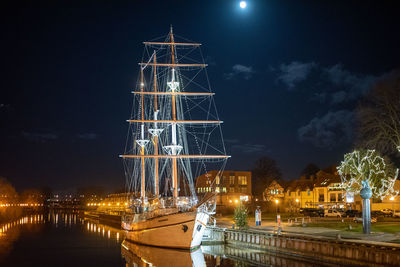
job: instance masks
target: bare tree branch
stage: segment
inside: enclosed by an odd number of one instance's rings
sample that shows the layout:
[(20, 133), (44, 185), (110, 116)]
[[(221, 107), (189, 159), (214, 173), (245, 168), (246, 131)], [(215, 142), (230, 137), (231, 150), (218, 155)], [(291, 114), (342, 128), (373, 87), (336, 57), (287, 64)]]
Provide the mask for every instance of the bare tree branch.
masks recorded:
[(371, 149), (376, 149), (385, 154), (390, 154), (396, 152), (400, 152), (400, 71), (395, 71), (377, 83), (372, 89), (365, 99), (360, 105), (357, 110), (358, 128), (357, 139), (359, 146)]

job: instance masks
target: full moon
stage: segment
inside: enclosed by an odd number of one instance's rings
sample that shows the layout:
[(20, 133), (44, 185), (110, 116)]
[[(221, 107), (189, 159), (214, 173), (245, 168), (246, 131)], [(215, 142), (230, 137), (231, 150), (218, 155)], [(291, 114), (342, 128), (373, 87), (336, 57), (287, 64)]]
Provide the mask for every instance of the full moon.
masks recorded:
[(240, 2), (240, 6), (242, 9), (246, 8), (247, 4), (246, 1), (242, 1)]

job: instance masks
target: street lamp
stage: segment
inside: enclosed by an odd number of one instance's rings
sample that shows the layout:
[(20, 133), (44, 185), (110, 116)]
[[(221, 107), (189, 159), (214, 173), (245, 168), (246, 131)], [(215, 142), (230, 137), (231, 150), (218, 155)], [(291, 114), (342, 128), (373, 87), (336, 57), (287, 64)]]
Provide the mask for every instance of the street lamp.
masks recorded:
[(299, 210), (299, 199), (294, 200), (296, 201), (297, 205), (297, 213)]
[(276, 207), (276, 212), (278, 215), (278, 208), (279, 200), (277, 199), (275, 199)]
[(390, 199), (392, 202), (392, 215), (394, 215), (394, 198), (395, 200), (394, 196), (391, 196)]

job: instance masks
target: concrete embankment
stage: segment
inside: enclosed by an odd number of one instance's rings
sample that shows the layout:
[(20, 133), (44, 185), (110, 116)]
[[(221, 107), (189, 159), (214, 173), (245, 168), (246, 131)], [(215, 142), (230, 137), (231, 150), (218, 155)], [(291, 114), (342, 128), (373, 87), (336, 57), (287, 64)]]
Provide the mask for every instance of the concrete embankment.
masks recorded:
[(250, 230), (245, 231), (241, 230), (221, 228), (217, 227), (208, 227), (205, 236), (203, 240), (203, 244), (226, 244), (231, 247), (256, 249), (310, 259), (328, 263), (361, 266), (400, 266), (400, 245), (380, 242), (353, 240), (333, 239), (309, 235), (293, 234), (278, 234), (264, 231)]

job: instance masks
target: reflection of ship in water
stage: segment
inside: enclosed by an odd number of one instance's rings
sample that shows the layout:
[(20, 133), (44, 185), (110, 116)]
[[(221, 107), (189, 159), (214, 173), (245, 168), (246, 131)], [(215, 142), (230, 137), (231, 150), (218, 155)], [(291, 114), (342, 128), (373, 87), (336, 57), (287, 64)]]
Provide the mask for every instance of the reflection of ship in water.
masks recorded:
[(278, 254), (278, 253), (272, 251), (251, 249), (249, 248), (240, 248), (221, 245), (213, 245), (209, 246), (202, 246), (202, 251), (204, 255), (206, 266), (220, 267), (227, 266), (292, 266), (298, 267), (321, 266), (336, 266), (338, 265), (328, 263), (316, 262), (315, 260), (303, 258), (298, 256)]
[(193, 252), (190, 252), (186, 250), (181, 250), (141, 245), (124, 240), (121, 246), (121, 256), (125, 259), (127, 266), (131, 267), (142, 266), (164, 266), (185, 267), (189, 266), (200, 267), (204, 267), (206, 266), (203, 255), (201, 249), (199, 249)]

